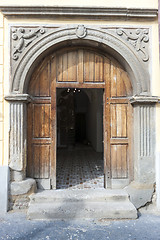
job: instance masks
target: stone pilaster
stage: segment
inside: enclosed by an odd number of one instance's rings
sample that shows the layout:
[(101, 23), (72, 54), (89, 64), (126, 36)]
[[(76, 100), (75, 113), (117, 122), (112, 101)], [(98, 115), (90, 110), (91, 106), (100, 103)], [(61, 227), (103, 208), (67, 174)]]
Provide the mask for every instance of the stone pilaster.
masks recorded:
[(155, 155), (154, 151), (155, 145), (155, 105), (158, 101), (158, 98), (154, 97), (147, 97), (143, 96), (145, 97), (134, 97), (130, 100), (133, 105), (134, 109), (134, 163), (134, 178), (135, 182), (137, 182), (141, 184), (153, 184), (155, 181)]
[(27, 102), (31, 100), (27, 94), (22, 94), (24, 95), (14, 95), (6, 96), (5, 99), (10, 102), (10, 139), (10, 151), (9, 149), (10, 157), (10, 162), (9, 166), (11, 170), (11, 180), (14, 181), (21, 181), (25, 178), (26, 166), (26, 161), (27, 141), (27, 132), (26, 134), (27, 128), (27, 115), (26, 108)]

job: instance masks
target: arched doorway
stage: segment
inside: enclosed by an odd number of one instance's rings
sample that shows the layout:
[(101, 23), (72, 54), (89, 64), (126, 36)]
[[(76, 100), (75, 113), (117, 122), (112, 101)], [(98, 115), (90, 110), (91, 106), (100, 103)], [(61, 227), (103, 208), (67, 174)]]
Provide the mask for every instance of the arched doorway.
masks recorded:
[(56, 188), (56, 159), (57, 141), (56, 118), (56, 88), (100, 89), (104, 89), (103, 104), (103, 130), (104, 152), (104, 187), (124, 187), (132, 180), (132, 162), (131, 139), (132, 135), (131, 131), (132, 127), (132, 110), (129, 101), (129, 96), (132, 96), (132, 88), (131, 83), (126, 72), (116, 60), (100, 52), (96, 52), (92, 49), (78, 47), (61, 50), (56, 52), (49, 57), (45, 58), (38, 68), (34, 72), (29, 83), (28, 93), (33, 97), (33, 101), (28, 104), (28, 149), (27, 172), (28, 176), (36, 179), (43, 188)]
[(57, 162), (57, 172), (56, 170), (57, 189), (95, 189), (104, 188), (104, 177), (103, 144), (103, 89), (84, 89), (70, 88), (64, 89), (57, 89)]

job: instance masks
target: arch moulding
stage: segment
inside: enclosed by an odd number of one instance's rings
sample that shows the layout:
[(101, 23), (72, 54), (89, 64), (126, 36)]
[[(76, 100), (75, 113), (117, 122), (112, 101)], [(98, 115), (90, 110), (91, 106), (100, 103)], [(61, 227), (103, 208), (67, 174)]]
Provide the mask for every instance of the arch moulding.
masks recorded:
[[(10, 94), (22, 94), (27, 93), (27, 89), (30, 77), (34, 68), (42, 58), (50, 52), (52, 52), (56, 49), (62, 47), (79, 45), (83, 45), (95, 47), (95, 49), (100, 49), (113, 56), (122, 64), (128, 73), (132, 82), (133, 90), (133, 95), (150, 95), (150, 83), (149, 74), (146, 69), (143, 61), (137, 52), (130, 45), (127, 41), (126, 41), (114, 31), (108, 29), (104, 29), (81, 25), (67, 25), (66, 27), (56, 28), (36, 28), (34, 31), (30, 29), (30, 33), (25, 35), (20, 39), (19, 43), (15, 49), (11, 49), (13, 53), (11, 57), (11, 77)], [(29, 34), (31, 37), (35, 36), (34, 41), (28, 44), (28, 46), (22, 50), (21, 50), (23, 43), (23, 37), (29, 38)], [(15, 30), (11, 30), (13, 31), (12, 37), (13, 41), (16, 35), (17, 34), (13, 35)], [(25, 32), (25, 28), (19, 28), (22, 33)]]

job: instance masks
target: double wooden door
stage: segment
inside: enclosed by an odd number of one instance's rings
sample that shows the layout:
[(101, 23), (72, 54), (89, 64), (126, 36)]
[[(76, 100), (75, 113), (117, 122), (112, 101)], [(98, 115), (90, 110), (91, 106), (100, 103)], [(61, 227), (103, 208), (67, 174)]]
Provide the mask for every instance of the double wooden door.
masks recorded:
[(132, 110), (129, 102), (129, 98), (132, 94), (132, 88), (131, 83), (126, 72), (117, 61), (110, 57), (100, 53), (95, 52), (91, 49), (81, 48), (74, 48), (57, 52), (42, 61), (40, 65), (34, 72), (29, 85), (28, 92), (34, 100), (28, 104), (28, 140), (27, 163), (27, 175), (37, 180), (39, 187), (47, 189), (56, 188), (56, 141), (57, 137), (56, 124), (56, 88), (104, 88), (104, 102), (103, 121), (104, 137), (104, 187), (122, 187), (128, 184), (132, 177), (132, 167), (131, 138), (132, 116)]

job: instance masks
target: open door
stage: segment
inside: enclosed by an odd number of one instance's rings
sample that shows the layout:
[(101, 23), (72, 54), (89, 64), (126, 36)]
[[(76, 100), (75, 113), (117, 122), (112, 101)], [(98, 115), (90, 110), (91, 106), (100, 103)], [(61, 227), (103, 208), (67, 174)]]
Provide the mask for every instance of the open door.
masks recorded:
[(110, 57), (101, 53), (95, 52), (95, 49), (78, 48), (66, 49), (58, 51), (50, 57), (43, 60), (41, 64), (35, 71), (31, 78), (28, 90), (28, 93), (32, 96), (33, 100), (28, 106), (28, 149), (27, 172), (27, 176), (36, 179), (40, 187), (45, 189), (56, 188), (56, 151), (57, 145), (56, 141), (57, 137), (56, 110), (56, 88), (99, 88), (104, 89), (104, 118), (103, 122), (104, 136), (104, 163), (105, 187), (111, 187), (122, 188), (130, 183), (132, 176), (132, 164), (131, 139), (132, 113), (129, 98), (132, 94), (132, 86), (127, 74), (117, 61)]
[(56, 141), (56, 131), (54, 134), (54, 126), (56, 126), (56, 113), (55, 115), (56, 107), (56, 92), (51, 82), (51, 73), (50, 60), (45, 60), (40, 66), (33, 76), (29, 86), (29, 93), (32, 97), (32, 102), (28, 104), (27, 112), (28, 118), (28, 151), (27, 172), (27, 176), (34, 178), (38, 184), (38, 188), (44, 189), (48, 189), (55, 188), (55, 167), (53, 167), (54, 162), (53, 160), (56, 154), (56, 145), (54, 141)]
[(119, 188), (123, 188), (124, 186), (128, 185), (131, 180), (132, 176), (132, 165), (131, 158), (132, 154), (131, 149), (131, 138), (132, 116), (132, 111), (131, 106), (129, 102), (128, 96), (132, 95), (132, 87), (129, 79), (127, 74), (116, 61), (111, 61), (109, 72), (110, 72), (110, 77), (107, 78), (105, 91), (104, 98), (104, 156), (105, 162), (104, 160), (105, 178), (105, 187)]

